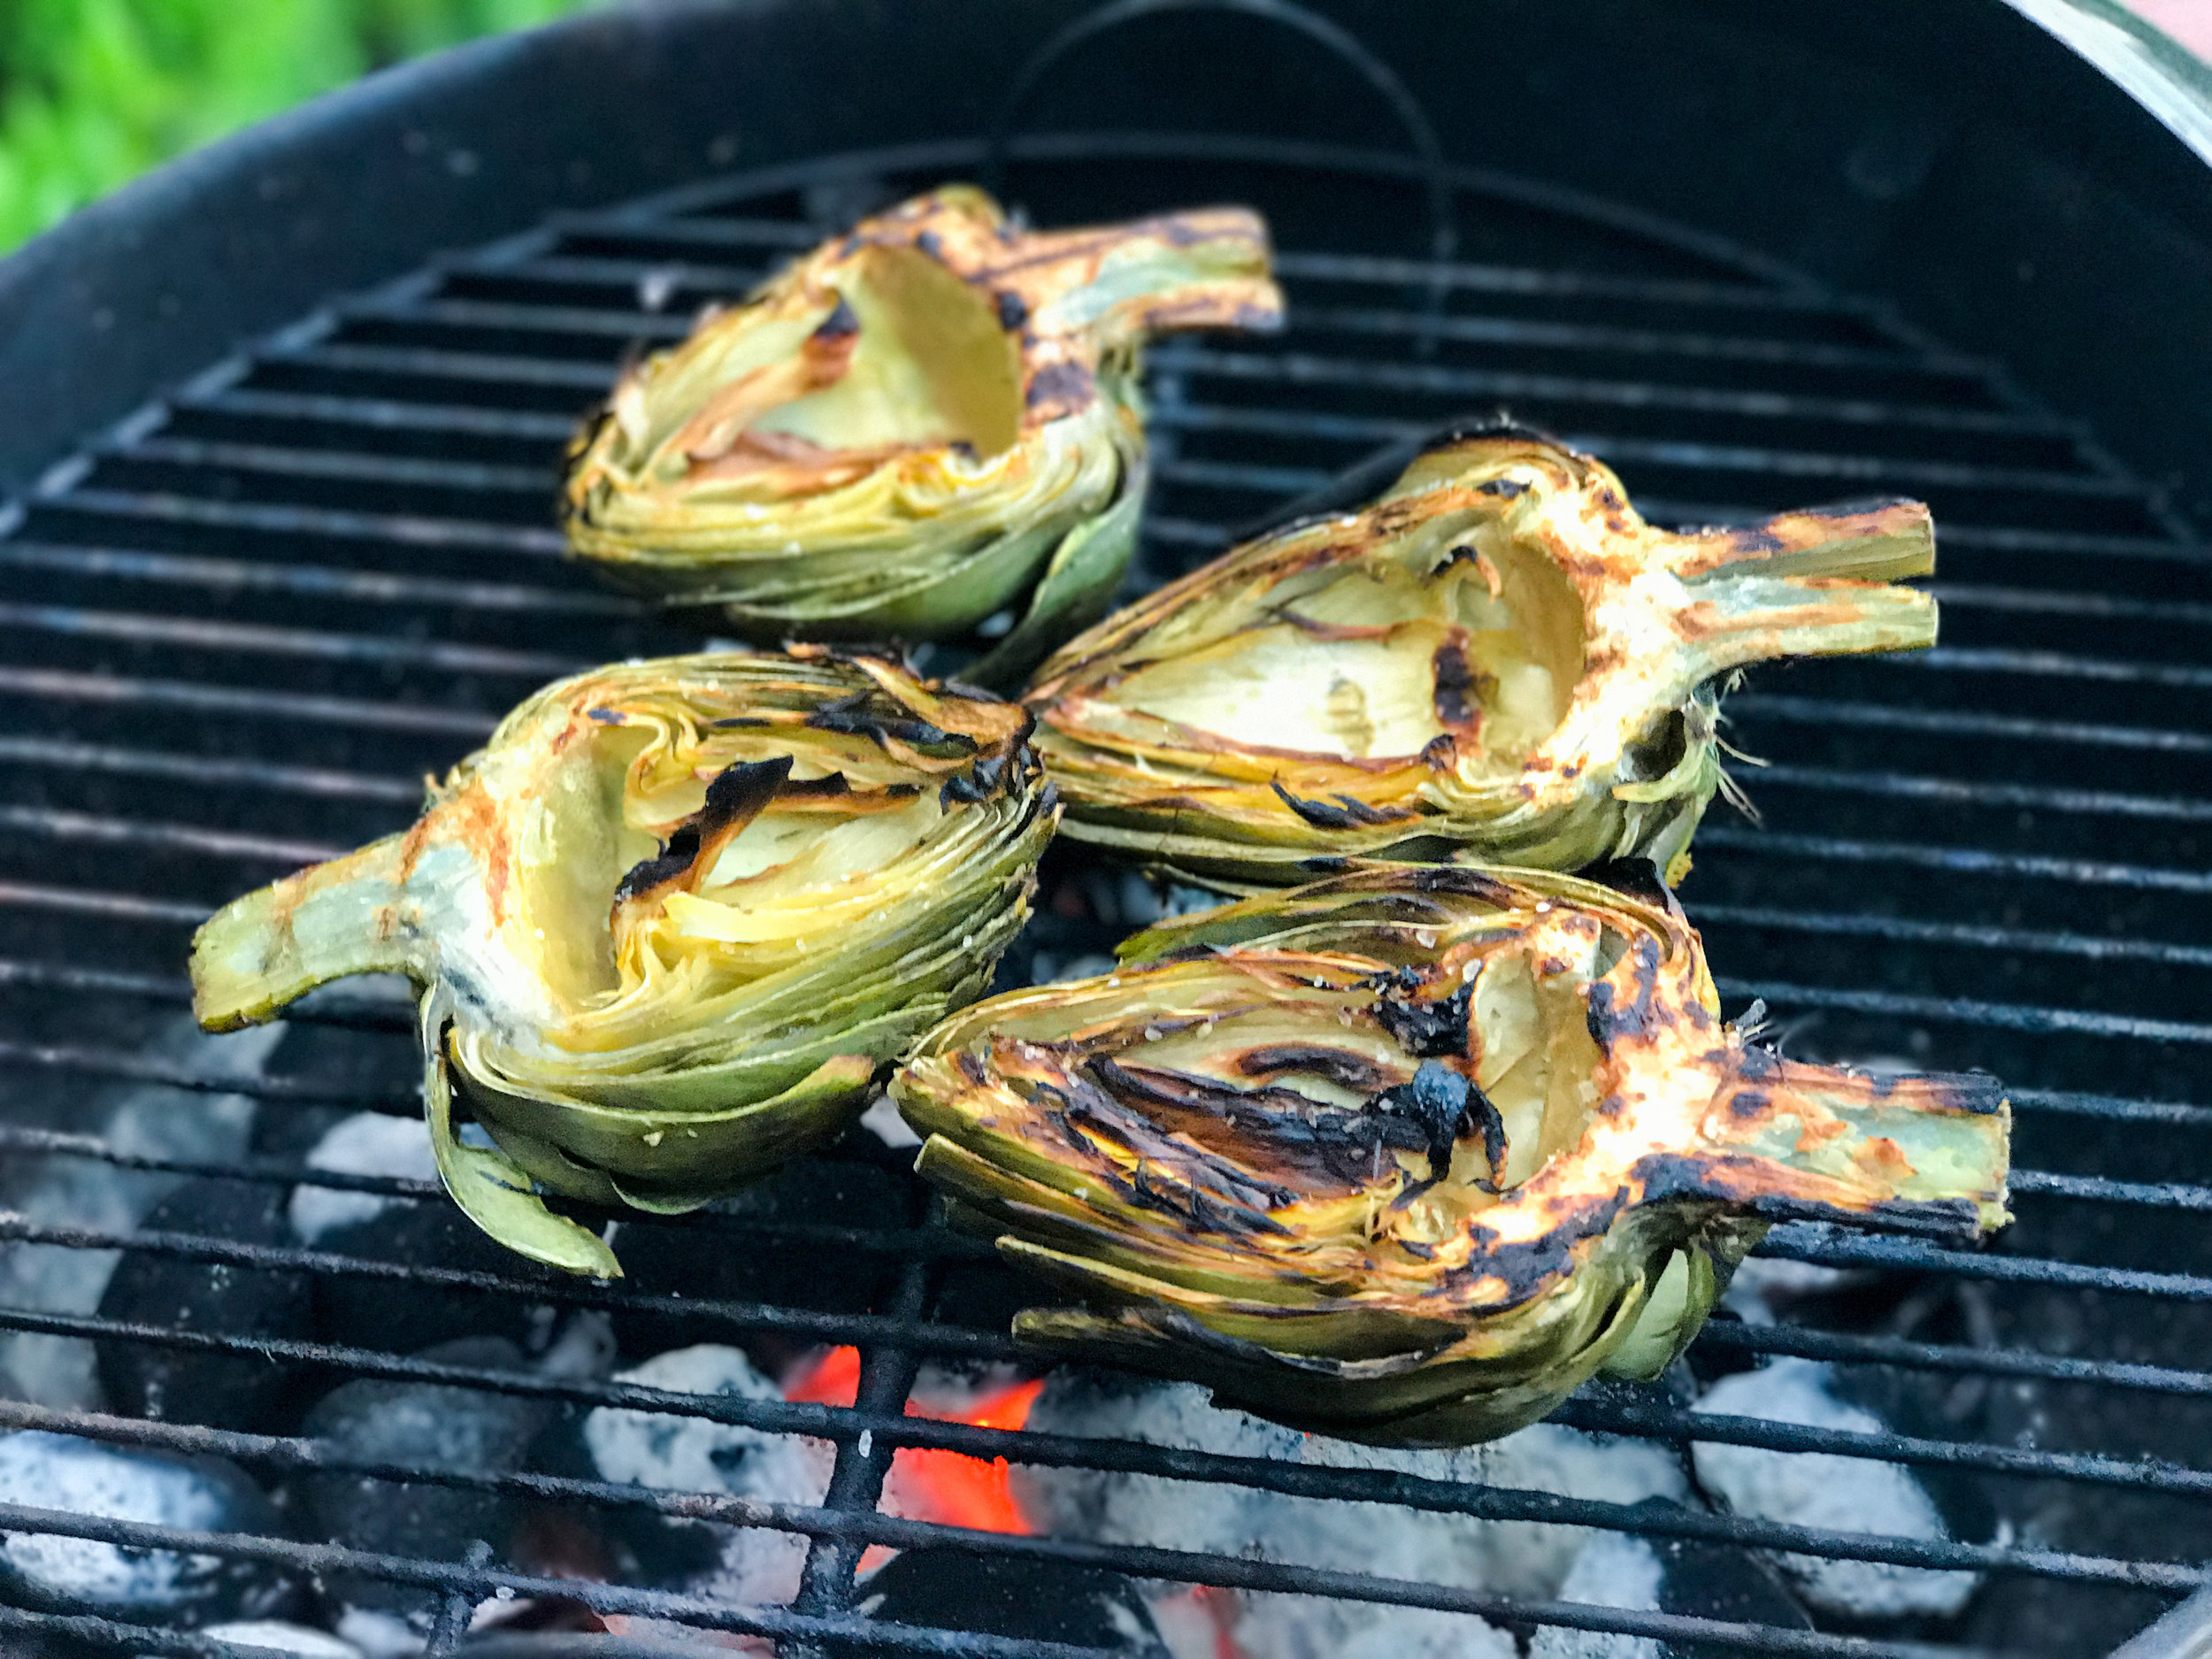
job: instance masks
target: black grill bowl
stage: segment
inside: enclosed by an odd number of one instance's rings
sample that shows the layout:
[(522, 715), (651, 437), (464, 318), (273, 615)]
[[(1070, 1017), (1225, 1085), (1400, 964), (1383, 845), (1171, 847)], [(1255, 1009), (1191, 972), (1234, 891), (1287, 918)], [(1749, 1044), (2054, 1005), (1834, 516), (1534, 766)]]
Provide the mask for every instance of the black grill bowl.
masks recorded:
[[(498, 1594), (779, 1639), (786, 1653), (1095, 1654), (1081, 1620), (1023, 1624), (1023, 1609), (1140, 1579), (1333, 1595), (1662, 1640), (1675, 1653), (2101, 1655), (2206, 1580), (2212, 1548), (2212, 190), (2205, 75), (2084, 1), (2028, 7), (2105, 56), (2162, 120), (2033, 21), (1995, 2), (1288, 6), (1279, 0), (923, 7), (787, 3), (621, 8), (377, 77), (136, 183), (1, 264), (0, 780), (0, 1338), (17, 1363), (0, 1424), (234, 1462), (288, 1500), (348, 1480), (412, 1479), (426, 1515), (517, 1517), (514, 1550), (402, 1554), (0, 1503), (0, 1526), (253, 1563), (272, 1609), (320, 1617), (335, 1586), (376, 1581), (461, 1652), (469, 1609)], [(307, 1149), (349, 1113), (414, 1111), (405, 1009), (360, 993), (313, 1001), (265, 1054), (207, 1048), (183, 1027), (189, 930), (234, 893), (406, 822), (420, 789), (526, 690), (568, 668), (686, 641), (563, 561), (549, 508), (563, 441), (621, 360), (869, 207), (949, 178), (987, 176), (1045, 223), (1237, 200), (1271, 217), (1294, 321), (1279, 341), (1175, 343), (1151, 362), (1160, 467), (1141, 564), (1153, 581), (1440, 419), (1504, 409), (1610, 461), (1655, 519), (1688, 523), (1871, 493), (1924, 496), (1940, 525), (1945, 644), (1919, 660), (1763, 670), (1729, 704), (1763, 822), (1714, 818), (1685, 892), (1734, 1009), (1762, 997), (1794, 1053), (1996, 1071), (2014, 1087), (2019, 1224), (1983, 1252), (1784, 1226), (1764, 1256), (1837, 1270), (1769, 1325), (1717, 1320), (1691, 1356), (1706, 1382), (1778, 1355), (1828, 1360), (1878, 1433), (1690, 1416), (1679, 1391), (1587, 1391), (1561, 1420), (1679, 1448), (1694, 1438), (1910, 1464), (1965, 1542), (1787, 1532), (1767, 1521), (904, 1417), (918, 1365), (1017, 1360), (1004, 1325), (1024, 1287), (933, 1221), (904, 1159), (866, 1134), (706, 1216), (632, 1226), (625, 1284), (558, 1283), (472, 1241), (423, 1180), (303, 1170)], [(949, 1532), (877, 1513), (886, 1466), (902, 1445), (1686, 1540), (1986, 1572), (1955, 1619), (1801, 1629), (1770, 1607), (1638, 1613), (1231, 1556)], [(680, 1502), (587, 1479), (557, 1455), (586, 1408), (626, 1402), (833, 1443), (826, 1504), (719, 1513), (811, 1540), (803, 1589), (787, 1609), (685, 1596), (644, 1581)], [(316, 1399), (364, 1379), (493, 1393), (539, 1441), (526, 1474), (382, 1461), (326, 1436)], [(854, 1407), (646, 1394), (541, 1352), (564, 1329), (613, 1341), (625, 1365), (682, 1343), (735, 1342), (771, 1370), (824, 1342), (862, 1349)], [(6, 1592), (0, 1623), (25, 1652), (215, 1653), (154, 1616)], [(1118, 876), (1061, 850), (1011, 972), (1108, 948), (1133, 918)], [(295, 1188), (391, 1200), (376, 1223), (294, 1236)], [(634, 1635), (502, 1636), (501, 1652), (653, 1652)], [(910, 1552), (877, 1601), (853, 1574), (872, 1543)], [(590, 1580), (549, 1579), (551, 1538), (593, 1556)]]

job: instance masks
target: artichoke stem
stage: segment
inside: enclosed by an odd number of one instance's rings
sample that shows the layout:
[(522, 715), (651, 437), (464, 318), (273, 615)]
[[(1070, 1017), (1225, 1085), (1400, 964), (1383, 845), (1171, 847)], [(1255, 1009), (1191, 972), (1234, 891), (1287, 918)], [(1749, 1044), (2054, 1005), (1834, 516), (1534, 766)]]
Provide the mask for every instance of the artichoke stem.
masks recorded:
[(1708, 531), (1683, 537), (1684, 553), (1670, 561), (1677, 575), (1690, 584), (1728, 574), (1796, 579), (1846, 579), (1867, 581), (1891, 581), (1932, 574), (1935, 562), (1934, 528), (1928, 507), (1917, 502), (1893, 500), (1853, 506), (1791, 511), (1751, 526)]
[(408, 835), (398, 833), (234, 900), (201, 926), (194, 939), (192, 965), (196, 1018), (209, 1031), (224, 1031), (261, 1022), (311, 989), (334, 979), (364, 972), (410, 972), (416, 964), (415, 933), (400, 921), (411, 856)]
[(1933, 528), (1927, 509), (1918, 503), (1890, 502), (1863, 507), (1790, 511), (1749, 527), (1713, 531), (1688, 539), (1686, 551), (1672, 564), (1694, 598), (1677, 625), (1709, 674), (1785, 656), (1841, 655), (1933, 646), (1938, 634), (1935, 600), (1913, 589), (1886, 585), (1900, 579), (1930, 574), (1934, 565)]
[(1708, 676), (1750, 664), (1794, 656), (1832, 656), (1927, 648), (1937, 641), (1937, 602), (1913, 588), (1731, 572), (1705, 580), (1694, 588), (1702, 602), (1684, 614), (1682, 626)]
[[(1718, 1153), (1752, 1156), (1784, 1166), (1803, 1178), (1798, 1195), (1813, 1205), (1841, 1203), (1878, 1224), (1885, 1205), (1933, 1206), (1918, 1216), (1919, 1224), (1969, 1233), (1996, 1227), (2007, 1221), (2009, 1109), (1995, 1079), (1978, 1075), (1878, 1075), (1778, 1058), (1762, 1049), (1740, 1050), (1731, 1079), (1716, 1095), (1705, 1133)], [(1943, 1211), (1953, 1211), (1955, 1228), (1946, 1226)]]

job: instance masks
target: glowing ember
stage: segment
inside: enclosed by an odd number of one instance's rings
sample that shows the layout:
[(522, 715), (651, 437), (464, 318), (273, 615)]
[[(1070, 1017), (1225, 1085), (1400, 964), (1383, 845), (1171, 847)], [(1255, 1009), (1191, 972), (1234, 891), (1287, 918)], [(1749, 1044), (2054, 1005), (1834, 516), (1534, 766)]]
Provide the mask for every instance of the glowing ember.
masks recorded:
[[(1033, 1531), (1011, 1492), (1006, 1459), (982, 1460), (948, 1451), (902, 1448), (895, 1452), (886, 1483), (883, 1509), (891, 1515), (979, 1531), (1025, 1534)], [(1023, 1427), (1044, 1381), (1039, 1379), (972, 1389), (932, 1379), (926, 1372), (906, 1404), (907, 1415), (1014, 1431)], [(850, 1407), (856, 1398), (860, 1358), (855, 1348), (829, 1348), (810, 1363), (802, 1363), (785, 1389), (789, 1401)], [(864, 1571), (880, 1564), (892, 1552), (872, 1548), (861, 1564)]]

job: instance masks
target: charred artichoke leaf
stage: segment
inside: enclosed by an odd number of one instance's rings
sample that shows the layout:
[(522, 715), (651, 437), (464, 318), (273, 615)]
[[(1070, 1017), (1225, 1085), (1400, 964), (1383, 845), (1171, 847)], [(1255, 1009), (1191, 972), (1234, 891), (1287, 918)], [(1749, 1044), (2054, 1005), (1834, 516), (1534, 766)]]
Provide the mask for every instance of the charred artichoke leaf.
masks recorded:
[[(877, 1072), (931, 1025), (985, 990), (995, 959), (1025, 919), (1035, 868), (1058, 814), (1020, 710), (976, 691), (925, 681), (884, 662), (800, 647), (790, 654), (694, 656), (600, 668), (544, 688), (506, 717), (484, 749), (453, 768), (411, 829), (235, 900), (200, 928), (191, 960), (196, 1014), (211, 1031), (267, 1020), (311, 987), (350, 973), (401, 973), (419, 989), (427, 1118), (445, 1186), (477, 1225), (518, 1253), (566, 1270), (606, 1276), (619, 1270), (603, 1241), (543, 1204), (542, 1193), (658, 1212), (694, 1208), (842, 1132), (864, 1106)], [(491, 1144), (464, 1141), (455, 1118), (465, 1110)]]
[(892, 1080), (894, 1100), (926, 1141), (917, 1166), (953, 1201), (955, 1218), (1078, 1300), (1019, 1315), (1016, 1333), (1042, 1346), (1210, 1384), (1228, 1401), (1290, 1423), (1377, 1441), (1450, 1444), (1488, 1439), (1541, 1417), (1594, 1372), (1655, 1376), (1694, 1336), (1735, 1264), (1776, 1218), (1808, 1217), (1970, 1236), (2006, 1221), (2008, 1109), (1992, 1079), (1961, 1076), (1879, 1077), (1780, 1058), (1724, 1025), (1696, 934), (1655, 879), (1644, 898), (1572, 876), (1498, 868), (1361, 864), (1332, 879), (1165, 922), (1128, 941), (1117, 972), (995, 996), (954, 1015), (928, 1036)]
[(1262, 222), (1242, 209), (1199, 210), (1103, 227), (1043, 233), (1014, 230), (988, 196), (956, 185), (912, 200), (826, 242), (733, 308), (707, 316), (686, 342), (630, 369), (577, 443), (565, 496), (571, 547), (620, 584), (675, 605), (719, 607), (731, 626), (757, 640), (944, 639), (1010, 608), (1022, 613), (968, 679), (1013, 684), (1050, 649), (1103, 611), (1131, 555), (1147, 480), (1138, 351), (1150, 335), (1202, 327), (1273, 328), (1282, 317)]
[(1893, 581), (1933, 569), (1933, 530), (1925, 507), (1902, 501), (1786, 513), (1751, 527), (1672, 534), (1645, 523), (1604, 465), (1532, 434), (1508, 430), (1449, 439), (1424, 454), (1364, 511), (1300, 522), (1243, 546), (1090, 628), (1046, 662), (1025, 699), (1040, 716), (1039, 749), (1067, 801), (1067, 833), (1198, 883), (1244, 893), (1310, 879), (1316, 856), (1439, 858), (1460, 850), (1490, 862), (1571, 871), (1612, 858), (1649, 857), (1678, 880), (1695, 826), (1721, 780), (1716, 678), (1762, 659), (1921, 648), (1936, 639), (1935, 601)]

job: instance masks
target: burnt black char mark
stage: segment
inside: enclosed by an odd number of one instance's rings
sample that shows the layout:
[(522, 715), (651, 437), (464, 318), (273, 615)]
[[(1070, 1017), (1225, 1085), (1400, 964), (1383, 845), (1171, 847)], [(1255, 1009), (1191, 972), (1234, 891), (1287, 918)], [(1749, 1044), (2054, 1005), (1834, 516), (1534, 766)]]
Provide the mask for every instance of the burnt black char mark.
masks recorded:
[(1126, 1182), (1108, 1170), (1101, 1172), (1139, 1204), (1179, 1214), (1201, 1231), (1289, 1235), (1292, 1231), (1267, 1212), (1291, 1205), (1298, 1196), (1292, 1189), (1260, 1180), (1223, 1156), (1169, 1133), (1087, 1076), (1070, 1071), (1062, 1088), (1036, 1084), (1033, 1095), (1062, 1121), (1074, 1146), (1097, 1155), (1084, 1144), (1084, 1133), (1115, 1142), (1139, 1159), (1139, 1166)]
[(972, 803), (984, 801), (1001, 787), (1012, 757), (1010, 750), (998, 750), (980, 759), (969, 770), (949, 780), (941, 791), (941, 804), (949, 807), (955, 802)]
[(860, 323), (856, 314), (844, 296), (841, 294), (833, 309), (812, 332), (811, 340), (826, 344), (839, 343), (858, 334)]
[(1440, 723), (1456, 733), (1471, 733), (1479, 726), (1482, 716), (1482, 694), (1488, 678), (1473, 668), (1462, 644), (1448, 640), (1435, 649), (1432, 663), (1433, 680), (1432, 705)]
[(1360, 1109), (1330, 1107), (1287, 1087), (1239, 1090), (1194, 1074), (1100, 1058), (1088, 1068), (1099, 1085), (1117, 1097), (1187, 1116), (1190, 1138), (1205, 1140), (1210, 1118), (1233, 1132), (1240, 1165), (1261, 1164), (1286, 1181), (1325, 1182), (1356, 1188), (1376, 1182), (1394, 1167), (1390, 1152), (1423, 1154), (1432, 1164), (1430, 1184), (1448, 1171), (1454, 1142), (1471, 1125), (1480, 1124), (1494, 1169), (1503, 1167), (1503, 1122), (1479, 1089), (1433, 1063), (1425, 1063), (1412, 1081), (1379, 1093)]
[(1033, 410), (1048, 404), (1062, 404), (1071, 411), (1087, 404), (1094, 395), (1094, 381), (1089, 371), (1079, 364), (1062, 362), (1046, 365), (1032, 376), (1025, 395), (1025, 405)]
[(1421, 980), (1409, 971), (1402, 969), (1384, 980), (1372, 1011), (1377, 1020), (1410, 1056), (1424, 1058), (1465, 1055), (1469, 1040), (1468, 1024), (1472, 987), (1464, 985), (1447, 997), (1421, 999), (1416, 995)]
[(634, 865), (618, 885), (613, 899), (619, 905), (677, 882), (690, 874), (703, 857), (710, 858), (774, 799), (787, 782), (793, 759), (787, 756), (757, 762), (737, 762), (724, 769), (708, 786), (703, 809), (677, 826), (660, 853)]
[(1279, 799), (1303, 820), (1317, 828), (1342, 830), (1398, 822), (1414, 815), (1402, 810), (1373, 807), (1340, 793), (1333, 796), (1335, 804), (1299, 797), (1285, 788), (1279, 780), (1271, 780), (1271, 787)]
[(1248, 1077), (1265, 1078), (1290, 1071), (1301, 1071), (1321, 1077), (1345, 1087), (1371, 1095), (1388, 1085), (1380, 1068), (1363, 1056), (1345, 1049), (1307, 1044), (1277, 1044), (1252, 1048), (1240, 1054), (1234, 1062), (1237, 1071)]
[(805, 722), (810, 727), (868, 738), (883, 747), (887, 739), (922, 748), (951, 748), (964, 753), (974, 753), (978, 747), (973, 740), (962, 733), (949, 733), (925, 720), (908, 715), (880, 711), (869, 706), (879, 701), (872, 690), (863, 690), (820, 706)]
[(1479, 1127), (1492, 1175), (1483, 1190), (1494, 1191), (1507, 1156), (1507, 1136), (1502, 1115), (1476, 1084), (1433, 1060), (1424, 1060), (1410, 1080), (1383, 1092), (1370, 1102), (1370, 1116), (1403, 1124), (1418, 1137), (1419, 1144), (1408, 1149), (1419, 1150), (1429, 1159), (1430, 1177), (1401, 1194), (1401, 1204), (1441, 1179), (1448, 1171), (1455, 1144)]

